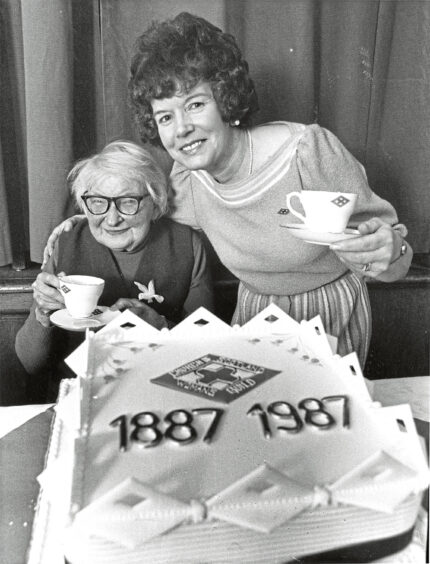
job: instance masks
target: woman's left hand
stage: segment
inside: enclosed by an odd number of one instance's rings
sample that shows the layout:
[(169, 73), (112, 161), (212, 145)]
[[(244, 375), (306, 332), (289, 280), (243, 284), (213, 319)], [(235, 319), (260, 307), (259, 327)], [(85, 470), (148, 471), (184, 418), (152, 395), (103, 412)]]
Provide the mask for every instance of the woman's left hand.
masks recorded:
[(387, 271), (393, 261), (395, 261), (400, 255), (403, 240), (400, 234), (391, 226), (383, 221), (379, 218), (373, 218), (360, 224), (357, 228), (361, 235), (360, 237), (337, 242), (329, 247), (333, 250), (341, 261), (347, 265), (350, 270), (358, 274), (373, 278), (376, 278)]
[(153, 309), (138, 299), (120, 298), (115, 303), (110, 309), (116, 311), (123, 311), (128, 308), (133, 313), (157, 329), (167, 328), (168, 326), (166, 318), (158, 313)]

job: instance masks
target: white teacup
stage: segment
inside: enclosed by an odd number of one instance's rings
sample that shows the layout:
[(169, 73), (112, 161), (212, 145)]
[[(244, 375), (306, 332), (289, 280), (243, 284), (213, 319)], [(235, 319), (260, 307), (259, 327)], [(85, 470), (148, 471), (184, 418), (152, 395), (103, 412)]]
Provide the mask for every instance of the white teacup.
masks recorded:
[(96, 307), (99, 299), (103, 291), (105, 283), (103, 279), (97, 277), (81, 275), (69, 275), (60, 277), (60, 291), (64, 299), (66, 308), (72, 318), (84, 318), (89, 317)]
[[(300, 192), (292, 192), (288, 194), (286, 198), (287, 206), (292, 214), (301, 219), (309, 230), (322, 232), (343, 233), (353, 212), (357, 198), (357, 194), (350, 193), (323, 191), (304, 190)], [(299, 199), (305, 214), (304, 215), (292, 207), (291, 200), (294, 198)]]

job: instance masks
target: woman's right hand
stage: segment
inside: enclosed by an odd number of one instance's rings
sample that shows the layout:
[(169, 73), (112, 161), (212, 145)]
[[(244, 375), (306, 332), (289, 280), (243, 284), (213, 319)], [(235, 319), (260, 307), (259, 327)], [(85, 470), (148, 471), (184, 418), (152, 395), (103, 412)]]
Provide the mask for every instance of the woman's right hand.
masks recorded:
[(49, 327), (51, 324), (49, 318), (50, 315), (53, 311), (64, 308), (64, 300), (59, 290), (60, 284), (59, 276), (64, 276), (64, 271), (57, 276), (46, 272), (42, 272), (41, 271), (32, 285), (33, 289), (33, 296), (36, 306), (36, 319), (45, 327)]
[(114, 311), (123, 311), (128, 308), (133, 313), (157, 329), (167, 328), (168, 324), (166, 318), (158, 313), (144, 302), (134, 298), (119, 298), (110, 309)]
[(76, 224), (85, 219), (85, 214), (78, 214), (80, 215), (75, 215), (65, 220), (57, 226), (53, 230), (48, 239), (43, 253), (43, 259), (42, 268), (43, 268), (52, 254), (54, 249), (55, 243), (58, 238), (62, 232), (68, 232), (72, 230)]

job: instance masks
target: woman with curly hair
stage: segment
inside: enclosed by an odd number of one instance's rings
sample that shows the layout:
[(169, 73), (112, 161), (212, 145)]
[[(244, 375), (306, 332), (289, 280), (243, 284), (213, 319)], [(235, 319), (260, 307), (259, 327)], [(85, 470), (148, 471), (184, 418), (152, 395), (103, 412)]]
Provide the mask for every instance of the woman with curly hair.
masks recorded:
[[(232, 323), (243, 324), (273, 301), (297, 321), (320, 314), (327, 332), (337, 337), (339, 354), (345, 354), (355, 350), (364, 366), (370, 340), (371, 324), (369, 301), (364, 275), (389, 282), (405, 275), (411, 262), (412, 250), (403, 238), (408, 231), (399, 223), (394, 208), (370, 190), (363, 168), (332, 133), (319, 126), (279, 121), (252, 127), (249, 120), (258, 108), (256, 93), (245, 61), (234, 38), (202, 18), (182, 12), (172, 20), (154, 24), (138, 38), (132, 60), (129, 94), (141, 140), (163, 147), (174, 160), (171, 176), (170, 218), (205, 231), (223, 264), (240, 280), (237, 304)], [(357, 193), (358, 198), (351, 224), (359, 230), (360, 236), (328, 246), (310, 244), (296, 239), (280, 225), (287, 193), (301, 190), (319, 190)]]

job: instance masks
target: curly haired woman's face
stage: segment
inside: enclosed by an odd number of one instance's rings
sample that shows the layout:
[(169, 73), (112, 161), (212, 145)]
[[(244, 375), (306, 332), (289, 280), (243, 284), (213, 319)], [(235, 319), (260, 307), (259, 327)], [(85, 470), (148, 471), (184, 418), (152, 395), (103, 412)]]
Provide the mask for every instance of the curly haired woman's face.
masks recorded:
[(201, 82), (189, 92), (184, 93), (180, 91), (173, 97), (152, 101), (152, 107), (160, 138), (165, 148), (174, 160), (191, 170), (203, 169), (215, 176), (223, 171), (233, 152), (234, 135), (229, 124), (223, 121), (209, 83)]

